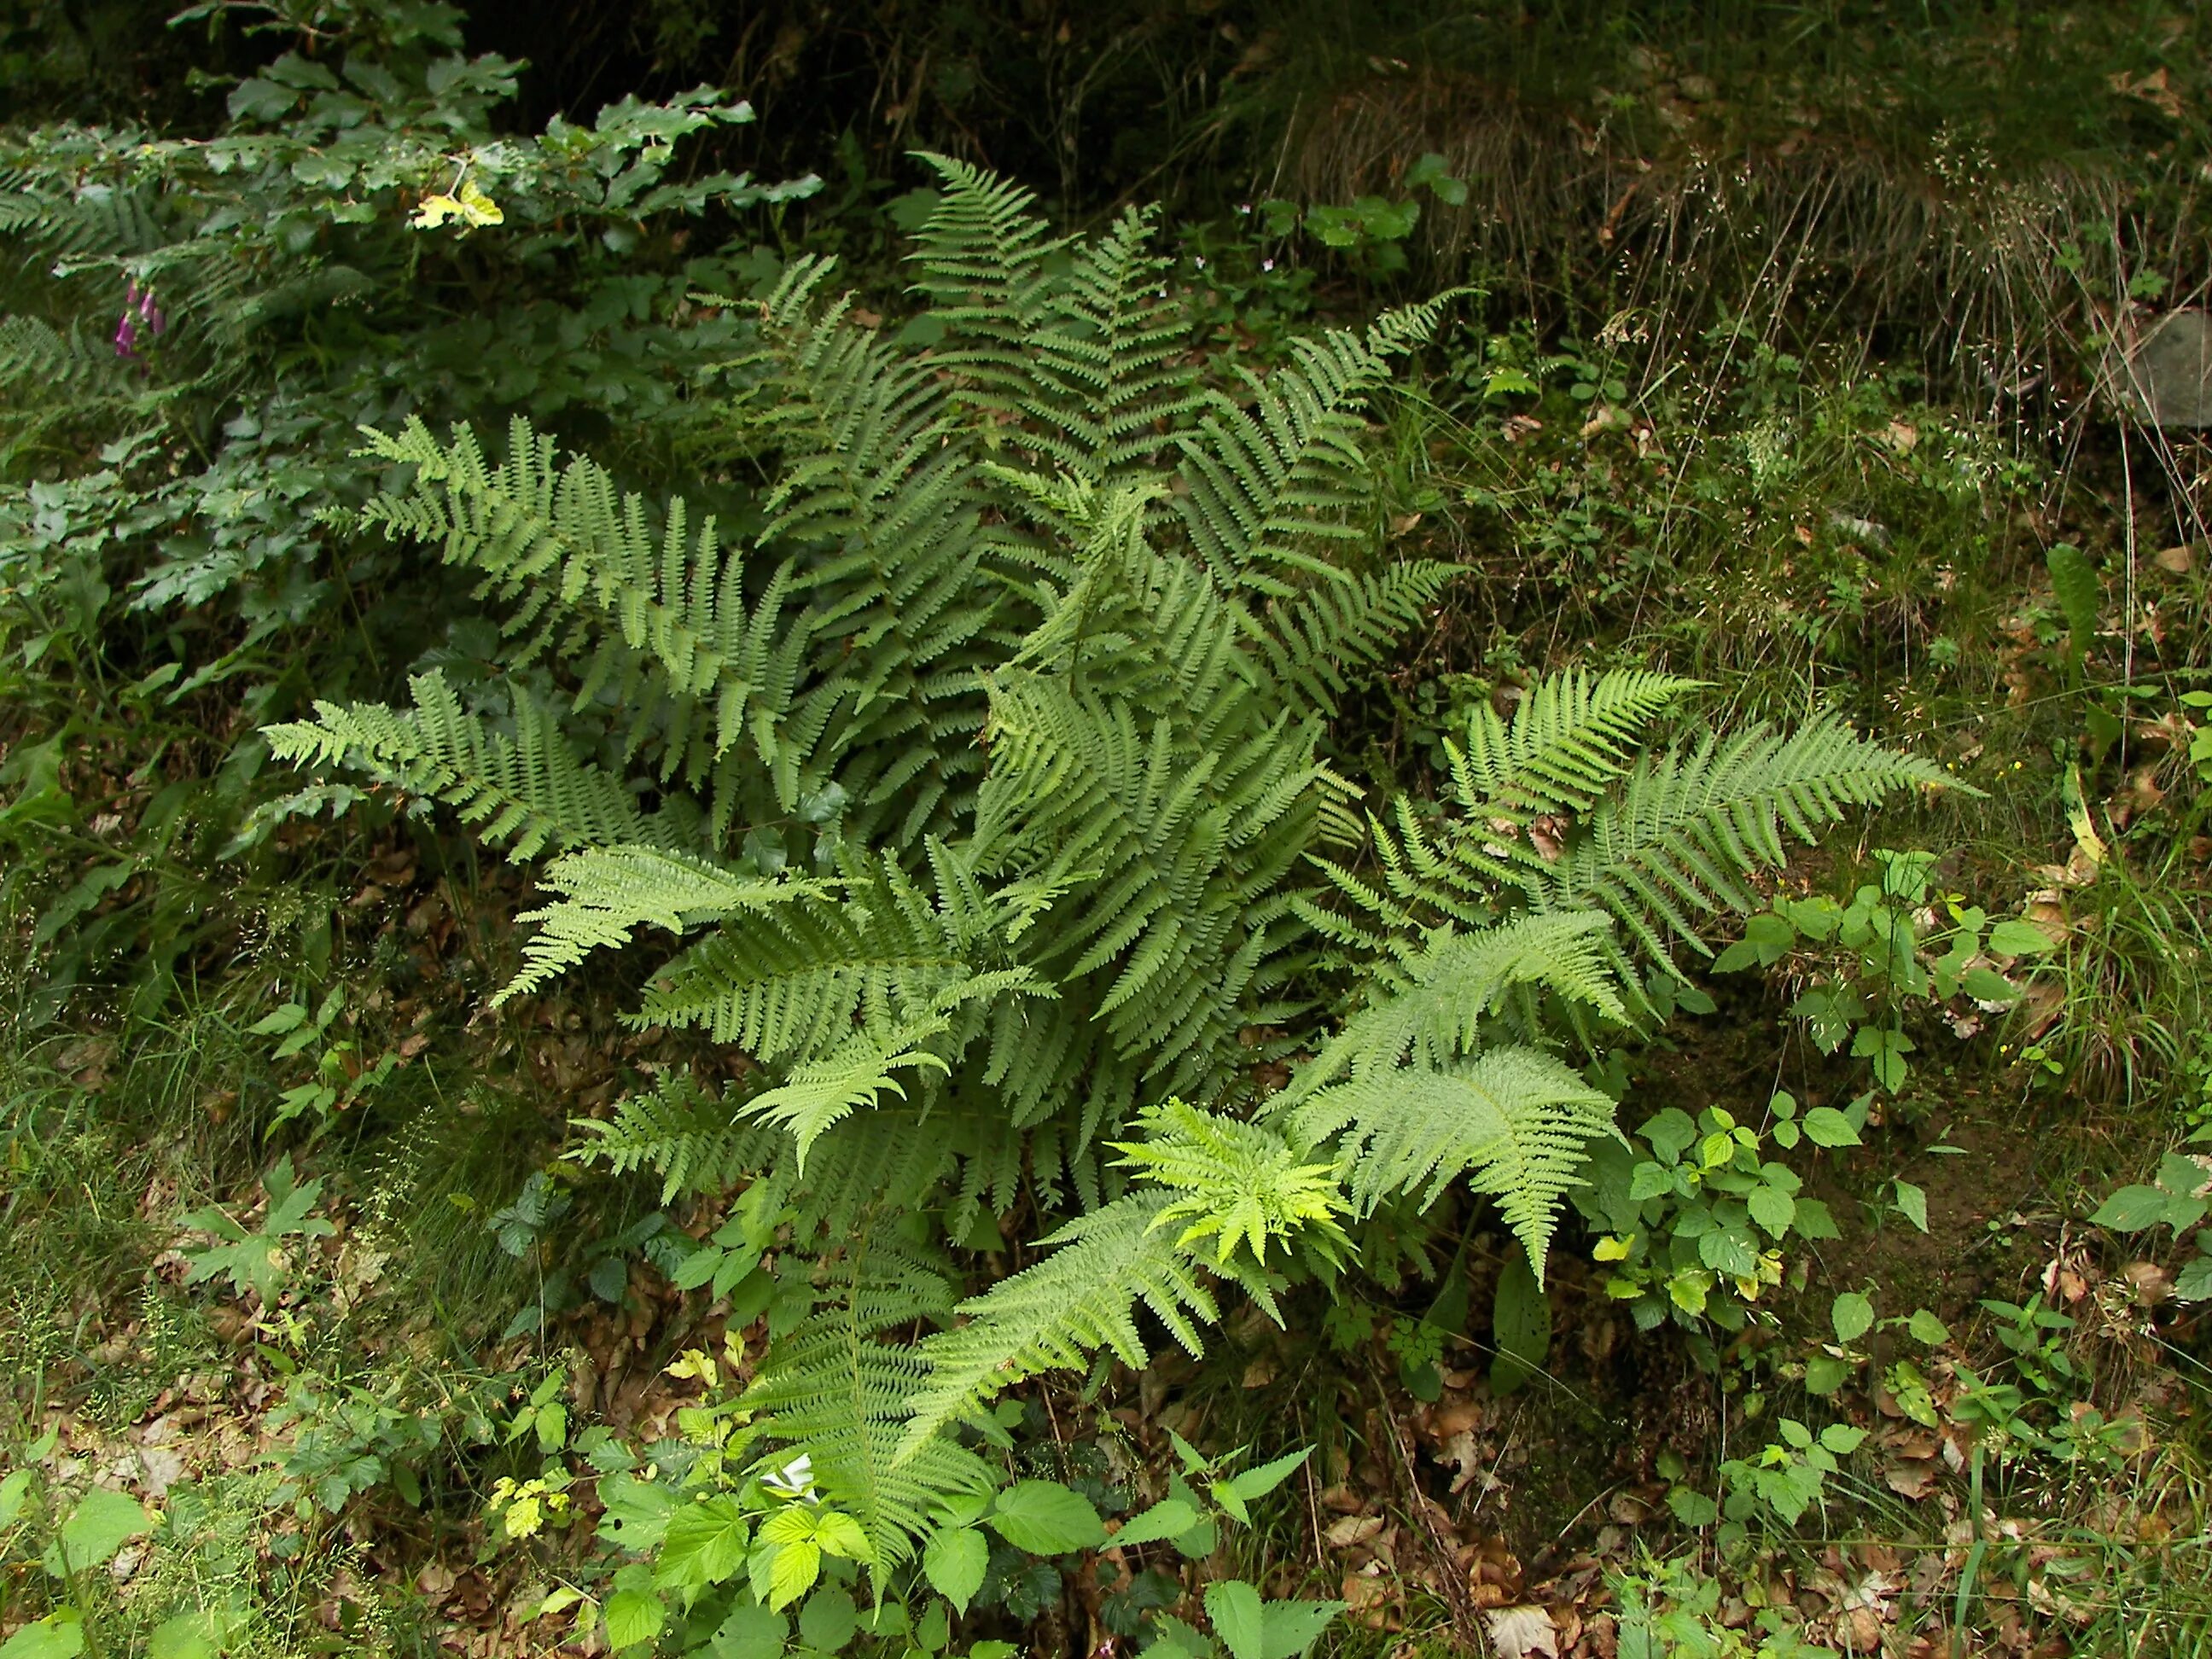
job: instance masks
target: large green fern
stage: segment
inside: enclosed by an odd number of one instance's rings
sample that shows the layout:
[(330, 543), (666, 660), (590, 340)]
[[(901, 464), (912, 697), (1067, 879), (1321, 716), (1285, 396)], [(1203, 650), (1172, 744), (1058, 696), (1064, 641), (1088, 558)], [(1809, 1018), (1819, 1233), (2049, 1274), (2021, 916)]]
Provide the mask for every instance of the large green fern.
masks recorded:
[[(944, 189), (912, 260), (921, 325), (895, 332), (832, 291), (828, 263), (801, 258), (754, 301), (725, 419), (750, 504), (719, 524), (678, 500), (651, 504), (520, 422), (495, 459), (471, 434), (410, 426), (368, 442), (404, 479), (362, 515), (392, 537), (434, 544), (506, 613), (506, 691), (471, 708), (434, 672), (415, 680), (412, 708), (332, 705), (270, 734), (278, 753), (440, 802), (538, 872), (546, 895), (505, 998), (539, 992), (600, 951), (651, 952), (635, 1024), (691, 1029), (747, 1056), (724, 1089), (667, 1074), (586, 1128), (584, 1155), (661, 1174), (669, 1193), (762, 1183), (823, 1279), (815, 1316), (776, 1344), (745, 1400), (770, 1443), (802, 1449), (889, 1571), (914, 1553), (939, 1496), (986, 1478), (961, 1437), (998, 1391), (1044, 1370), (1113, 1358), (1144, 1364), (1146, 1318), (1194, 1352), (1228, 1283), (1273, 1308), (1279, 1261), (1333, 1273), (1347, 1247), (1336, 1216), (1432, 1203), (1455, 1188), (1492, 1202), (1540, 1272), (1559, 1203), (1613, 1107), (1570, 1060), (1573, 1036), (1639, 1013), (1631, 950), (1662, 958), (1802, 836), (1933, 771), (1827, 722), (1655, 750), (1650, 728), (1693, 689), (1658, 673), (1570, 674), (1532, 688), (1510, 720), (1475, 710), (1441, 802), (1395, 801), (1360, 830), (1358, 788), (1328, 763), (1326, 721), (1440, 597), (1449, 568), (1381, 558), (1364, 461), (1369, 402), (1439, 322), (1442, 299), (1297, 343), (1271, 374), (1200, 355), (1142, 210), (1087, 240), (1054, 235), (1023, 192), (963, 164), (931, 157)], [(907, 1218), (946, 1216), (955, 1234), (1023, 1204), (1060, 1224), (1032, 1266), (965, 1300)], [(1259, 1073), (1303, 1051), (1313, 1055), (1270, 1102)]]

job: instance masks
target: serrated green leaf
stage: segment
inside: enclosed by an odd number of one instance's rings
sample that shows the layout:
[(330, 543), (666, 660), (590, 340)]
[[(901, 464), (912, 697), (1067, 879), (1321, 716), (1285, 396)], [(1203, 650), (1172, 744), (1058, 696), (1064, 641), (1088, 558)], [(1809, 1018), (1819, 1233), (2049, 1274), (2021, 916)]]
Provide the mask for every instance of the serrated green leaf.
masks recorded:
[(1265, 1616), (1262, 1600), (1256, 1589), (1242, 1580), (1218, 1580), (1206, 1587), (1202, 1599), (1213, 1631), (1235, 1659), (1263, 1659), (1265, 1639)]
[(951, 1603), (955, 1611), (963, 1615), (982, 1583), (988, 1567), (988, 1545), (982, 1534), (972, 1526), (942, 1530), (932, 1538), (923, 1554), (923, 1571), (931, 1587)]
[(1869, 1298), (1859, 1292), (1846, 1292), (1835, 1297), (1831, 1311), (1832, 1324), (1838, 1342), (1847, 1345), (1855, 1342), (1871, 1328), (1875, 1322), (1875, 1309)]
[(1029, 1480), (1016, 1483), (1001, 1493), (986, 1522), (1009, 1543), (1032, 1554), (1049, 1556), (1092, 1547), (1105, 1539), (1104, 1528), (1097, 1511), (1083, 1496), (1053, 1481)]

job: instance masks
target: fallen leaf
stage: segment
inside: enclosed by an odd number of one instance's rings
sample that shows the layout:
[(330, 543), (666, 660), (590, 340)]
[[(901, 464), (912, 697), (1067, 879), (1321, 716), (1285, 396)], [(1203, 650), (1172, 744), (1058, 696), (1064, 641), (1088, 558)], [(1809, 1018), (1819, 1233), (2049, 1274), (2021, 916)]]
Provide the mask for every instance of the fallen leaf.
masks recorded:
[(1526, 1659), (1532, 1655), (1546, 1656), (1547, 1659), (1559, 1659), (1555, 1627), (1548, 1611), (1541, 1607), (1525, 1604), (1491, 1609), (1485, 1613), (1485, 1626), (1492, 1647), (1501, 1659)]

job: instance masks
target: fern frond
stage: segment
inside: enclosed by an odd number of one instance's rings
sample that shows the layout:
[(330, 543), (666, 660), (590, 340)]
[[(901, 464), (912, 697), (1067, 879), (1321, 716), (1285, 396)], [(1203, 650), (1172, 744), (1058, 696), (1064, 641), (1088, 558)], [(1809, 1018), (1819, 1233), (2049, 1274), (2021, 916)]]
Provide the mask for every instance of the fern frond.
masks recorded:
[(913, 1395), (897, 1451), (902, 1460), (924, 1455), (950, 1425), (972, 1419), (999, 1391), (1044, 1371), (1083, 1365), (1088, 1353), (1104, 1347), (1131, 1366), (1142, 1367), (1148, 1358), (1133, 1314), (1142, 1304), (1188, 1352), (1202, 1354), (1202, 1341), (1194, 1321), (1218, 1322), (1219, 1309), (1186, 1254), (1157, 1223), (1173, 1199), (1168, 1193), (1131, 1194), (1069, 1224), (1042, 1242), (1056, 1248), (1040, 1262), (958, 1305), (965, 1323), (924, 1340), (918, 1351), (926, 1370)]
[(575, 1126), (591, 1138), (570, 1155), (581, 1161), (603, 1163), (618, 1175), (649, 1167), (663, 1176), (662, 1203), (665, 1206), (683, 1192), (725, 1192), (771, 1166), (789, 1149), (789, 1137), (772, 1128), (740, 1121), (728, 1103), (685, 1073), (653, 1090), (632, 1093), (618, 1102), (612, 1121), (574, 1120)]
[(820, 1493), (859, 1520), (872, 1548), (871, 1575), (880, 1586), (912, 1557), (945, 1498), (992, 1490), (991, 1473), (981, 1460), (945, 1435), (912, 1436), (910, 1401), (928, 1376), (920, 1349), (883, 1337), (919, 1321), (942, 1321), (953, 1312), (948, 1264), (886, 1238), (887, 1225), (868, 1227), (828, 1267), (823, 1303), (789, 1335), (772, 1344), (759, 1372), (738, 1403), (765, 1420), (769, 1435), (789, 1450), (766, 1462), (781, 1464), (793, 1451), (807, 1455)]
[(1032, 334), (1042, 320), (1049, 288), (1044, 267), (1070, 239), (1051, 237), (1047, 222), (1031, 212), (1034, 192), (953, 158), (924, 152), (918, 157), (938, 174), (944, 186), (939, 202), (921, 228), (908, 258), (917, 272), (914, 288), (932, 300), (932, 313), (945, 328), (949, 343), (937, 361), (985, 385), (1018, 383), (1027, 375), (1026, 354)]
[(1558, 811), (1583, 811), (1634, 763), (1636, 740), (1648, 726), (1703, 683), (1645, 671), (1612, 671), (1597, 676), (1573, 669), (1543, 678), (1522, 698), (1509, 726), (1486, 702), (1478, 703), (1470, 715), (1465, 750), (1447, 742), (1457, 802), (1470, 815), (1481, 818)]
[(904, 1101), (908, 1088), (894, 1074), (901, 1070), (949, 1072), (947, 1061), (927, 1045), (947, 1029), (948, 1021), (938, 1017), (877, 1024), (855, 1030), (827, 1053), (788, 1067), (784, 1082), (747, 1101), (741, 1109), (746, 1117), (787, 1130), (795, 1140), (797, 1165), (802, 1172), (813, 1144), (827, 1130), (860, 1108), (874, 1108), (886, 1091)]
[(505, 847), (509, 860), (526, 862), (544, 851), (621, 843), (659, 844), (673, 840), (665, 822), (641, 813), (623, 781), (579, 757), (555, 715), (518, 684), (513, 690), (511, 732), (467, 712), (441, 673), (433, 670), (410, 681), (414, 706), (405, 710), (373, 702), (345, 706), (318, 701), (315, 720), (271, 726), (264, 732), (276, 756), (302, 765), (351, 765), (392, 787), (450, 805), (484, 844)]
[(1381, 574), (1348, 574), (1337, 580), (1316, 582), (1269, 605), (1258, 635), (1261, 652), (1272, 677), (1310, 712), (1326, 719), (1336, 714), (1340, 700), (1353, 684), (1352, 670), (1381, 661), (1395, 642), (1415, 627), (1460, 570), (1440, 561), (1415, 561), (1393, 567)]
[(1809, 845), (1828, 826), (1905, 788), (1956, 787), (1956, 781), (1934, 763), (1888, 749), (1855, 732), (1838, 718), (1826, 716), (1786, 735), (1759, 726), (1725, 741), (1717, 737), (1638, 763), (1613, 797), (1603, 802), (1553, 861), (1522, 852), (1514, 860), (1532, 907), (1553, 912), (1599, 907), (1617, 919), (1650, 957), (1664, 964), (1670, 937), (1709, 955), (1698, 920), (1726, 908), (1748, 912), (1760, 903), (1745, 884), (1751, 872), (1782, 866), (1789, 856), (1785, 834)]
[(1560, 1200), (1577, 1178), (1592, 1139), (1613, 1130), (1613, 1102), (1552, 1054), (1524, 1046), (1505, 1046), (1438, 1070), (1419, 1065), (1360, 1074), (1310, 1097), (1291, 1116), (1292, 1131), (1307, 1145), (1340, 1137), (1351, 1164), (1353, 1201), (1364, 1213), (1393, 1194), (1411, 1193), (1424, 1207), (1463, 1172), (1474, 1189), (1494, 1198), (1540, 1283)]
[(1216, 1263), (1225, 1272), (1240, 1243), (1249, 1246), (1253, 1265), (1263, 1268), (1269, 1240), (1304, 1243), (1328, 1261), (1336, 1261), (1349, 1242), (1335, 1217), (1347, 1209), (1332, 1164), (1309, 1163), (1276, 1132), (1264, 1125), (1209, 1115), (1174, 1098), (1142, 1115), (1143, 1140), (1109, 1143), (1124, 1155), (1118, 1163), (1178, 1194), (1152, 1222), (1154, 1228), (1184, 1223), (1176, 1243), (1184, 1249), (1209, 1236), (1217, 1239)]
[(560, 896), (553, 903), (521, 915), (518, 921), (538, 923), (538, 930), (524, 945), (524, 967), (491, 1000), (495, 1007), (576, 965), (595, 949), (624, 946), (637, 927), (652, 925), (678, 934), (745, 910), (787, 903), (828, 891), (825, 882), (741, 875), (697, 856), (643, 845), (619, 845), (568, 854), (545, 868), (540, 883)]
[(1239, 368), (1240, 397), (1214, 392), (1195, 431), (1177, 439), (1184, 489), (1176, 506), (1194, 549), (1226, 586), (1252, 585), (1279, 594), (1291, 591), (1282, 573), (1299, 569), (1328, 581), (1341, 575), (1322, 547), (1357, 539), (1361, 532), (1346, 521), (1367, 494), (1362, 414), (1368, 398), (1389, 382), (1394, 361), (1430, 338), (1455, 292), (1384, 314), (1362, 335), (1340, 330), (1291, 343), (1293, 365), (1263, 377)]
[(1132, 208), (1125, 210), (1104, 235), (1081, 247), (1065, 278), (1054, 285), (1030, 343), (1032, 383), (1016, 402), (1030, 423), (1023, 440), (1072, 476), (1096, 484), (1122, 474), (1168, 444), (1174, 427), (1200, 403), (1194, 368), (1185, 360), (1193, 320), (1166, 284), (1172, 262), (1151, 252), (1158, 210)]
[(1387, 964), (1368, 1006), (1352, 1015), (1286, 1090), (1278, 1109), (1291, 1108), (1347, 1072), (1354, 1080), (1401, 1076), (1403, 1064), (1435, 1070), (1480, 1046), (1483, 1024), (1516, 988), (1540, 988), (1620, 1022), (1627, 1018), (1613, 970), (1605, 916), (1586, 909), (1528, 916), (1472, 934), (1445, 933), (1401, 963)]

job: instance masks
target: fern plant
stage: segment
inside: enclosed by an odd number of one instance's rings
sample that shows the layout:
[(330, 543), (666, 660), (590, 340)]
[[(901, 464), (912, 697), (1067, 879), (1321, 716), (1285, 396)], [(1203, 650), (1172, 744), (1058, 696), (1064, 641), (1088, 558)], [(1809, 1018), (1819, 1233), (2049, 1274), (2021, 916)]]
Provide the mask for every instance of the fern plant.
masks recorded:
[[(1509, 723), (1479, 711), (1435, 809), (1401, 801), (1361, 827), (1358, 787), (1328, 765), (1324, 730), (1341, 696), (1442, 592), (1449, 568), (1375, 556), (1361, 458), (1365, 407), (1440, 319), (1447, 297), (1304, 341), (1268, 376), (1200, 355), (1141, 211), (1090, 240), (1054, 236), (1018, 190), (957, 162), (927, 157), (944, 188), (911, 260), (925, 325), (892, 335), (830, 292), (828, 264), (802, 259), (741, 310), (752, 334), (726, 420), (757, 500), (727, 525), (620, 492), (609, 474), (518, 422), (495, 461), (472, 434), (410, 424), (369, 444), (408, 481), (365, 508), (366, 526), (434, 546), (506, 614), (510, 700), (468, 708), (434, 672), (415, 680), (410, 707), (331, 703), (268, 734), (278, 754), (445, 804), (518, 861), (554, 853), (511, 998), (605, 952), (651, 953), (634, 1023), (694, 1029), (750, 1056), (748, 1080), (718, 1091), (678, 1076), (589, 1126), (580, 1154), (706, 1193), (753, 1182), (823, 1265), (817, 1316), (771, 1348), (746, 1399), (771, 1457), (804, 1450), (825, 1492), (861, 1522), (879, 1576), (912, 1558), (935, 1523), (930, 1497), (968, 1490), (994, 1395), (1030, 1376), (1108, 1356), (1144, 1363), (1140, 1308), (1193, 1352), (1232, 1286), (1273, 1310), (1288, 1276), (1343, 1265), (1346, 1214), (1432, 1202), (1457, 1182), (1495, 1200), (1540, 1273), (1559, 1200), (1613, 1108), (1563, 1052), (1576, 1022), (1632, 1022), (1644, 1006), (1630, 969), (1748, 896), (1747, 876), (1848, 808), (1936, 775), (1829, 723), (1654, 750), (1646, 729), (1692, 688), (1660, 675), (1568, 675), (1535, 689)], [(1022, 1197), (1059, 1224), (1034, 1264), (962, 1301), (902, 1243), (880, 1283), (854, 1243), (900, 1214), (942, 1216), (948, 1238)], [(1272, 1098), (1262, 1071), (1304, 1049), (1316, 1055)]]

